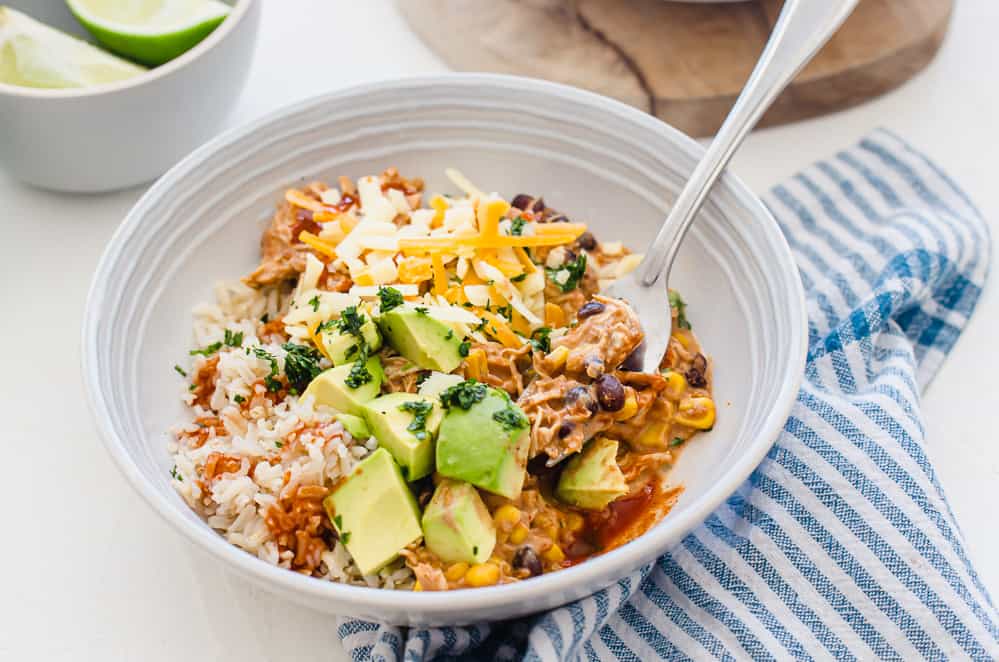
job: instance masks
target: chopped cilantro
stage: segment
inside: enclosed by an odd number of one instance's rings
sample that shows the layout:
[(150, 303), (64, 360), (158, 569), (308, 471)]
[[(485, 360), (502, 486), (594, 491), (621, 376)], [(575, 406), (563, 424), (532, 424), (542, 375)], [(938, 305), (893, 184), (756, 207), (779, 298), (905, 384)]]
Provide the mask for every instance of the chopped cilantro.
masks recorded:
[(669, 447), (676, 447), (681, 445), (685, 443), (686, 440), (682, 438), (677, 437), (672, 439), (669, 443)]
[(452, 331), (450, 328), (444, 337), (445, 340), (449, 340), (453, 339), (454, 335), (453, 329)]
[(308, 303), (312, 308), (313, 312), (317, 312), (320, 304), (320, 300), (318, 294), (317, 294), (308, 301)]
[(384, 313), (404, 303), (403, 295), (395, 288), (382, 286), (378, 288), (378, 295), (380, 302), (380, 311)]
[(182, 368), (178, 365), (174, 365), (174, 369), (177, 373), (183, 377), (187, 377), (187, 372)]
[(465, 357), (469, 356), (470, 346), (470, 342), (466, 340), (460, 343), (458, 350), (460, 356)]
[(315, 331), (316, 336), (325, 332), (331, 332), (335, 330), (339, 327), (339, 320), (335, 319), (329, 319), (319, 324)]
[(527, 272), (524, 272), (516, 276), (511, 277), (510, 280), (512, 282), (520, 282), (525, 280), (527, 276)]
[(233, 398), (234, 402), (238, 404), (243, 404), (246, 400), (242, 395), (238, 394), (236, 394)]
[(351, 533), (346, 531), (341, 533), (340, 532), (340, 537), (343, 544), (345, 545), (349, 544), (350, 536), (351, 538)]
[(365, 321), (365, 316), (357, 311), (357, 306), (349, 306), (342, 311), (338, 326), (343, 334), (349, 334), (361, 338), (361, 328)]
[[(580, 253), (575, 259), (567, 262), (559, 267), (553, 268), (546, 267), (546, 272), (550, 280), (558, 286), (561, 292), (566, 293), (576, 288), (584, 274), (586, 269), (586, 253)], [(560, 276), (564, 272), (566, 276)]]
[(429, 311), (428, 308), (424, 307), (416, 307), (415, 310), (418, 314), (423, 315), (428, 315)]
[(473, 546), (473, 556), (477, 556), (479, 547), (477, 546)]
[(416, 386), (419, 387), (431, 376), (431, 372), (427, 371), (428, 372), (422, 372), (417, 378), (416, 382)]
[(540, 327), (532, 332), (530, 341), (531, 345), (535, 350), (547, 353), (551, 351), (551, 344), (550, 335), (553, 330), (549, 327)]
[(238, 347), (242, 346), (244, 335), (243, 331), (237, 332), (233, 332), (228, 329), (224, 329), (224, 344), (229, 347)]
[(183, 478), (181, 474), (177, 470), (176, 464), (170, 471), (170, 475), (176, 480), (183, 483)]
[(688, 330), (692, 328), (686, 316), (686, 304), (679, 293), (673, 290), (670, 290), (668, 296), (669, 302), (671, 307), (677, 310), (677, 323), (679, 328)]
[(359, 345), (352, 345), (346, 349), (344, 353), (344, 357), (348, 359), (352, 356), (357, 353), (359, 349)]
[(342, 516), (338, 514), (334, 516), (333, 520), (334, 524), (338, 530), (342, 528), (343, 524), (342, 523)]
[(261, 347), (254, 347), (252, 350), (254, 355), (260, 359), (268, 362), (270, 366), (270, 372), (265, 378), (265, 384), (268, 391), (275, 392), (280, 390), (282, 386), (281, 382), (276, 378), (279, 373), (277, 358)]
[(195, 384), (190, 384), (189, 387), (189, 391), (193, 392), (194, 391), (199, 387)]
[(354, 363), (348, 376), (345, 380), (345, 384), (352, 389), (356, 389), (372, 380), (373, 378), (369, 370), (367, 369), (366, 364), (368, 357), (368, 349), (366, 345), (362, 345), (359, 356)]
[(215, 342), (205, 347), (200, 349), (190, 350), (189, 354), (193, 356), (196, 355), (209, 356), (217, 352), (222, 346), (223, 342)]
[(504, 317), (509, 320), (512, 319), (512, 313), (513, 311), (512, 306), (509, 305), (505, 306), (500, 306), (496, 308), (496, 313)]
[(280, 449), (284, 445), (282, 441), (278, 440), (279, 441), (275, 441), (275, 446)]
[(462, 304), (462, 306), (468, 308), (472, 308), (473, 306), (474, 305), (470, 302), (467, 301)]
[(424, 399), (406, 402), (399, 406), (399, 410), (413, 414), (413, 420), (408, 424), (406, 429), (414, 434), (418, 440), (423, 440), (427, 438), (428, 434), (426, 430), (426, 426), (427, 418), (433, 409), (433, 405)]
[(487, 391), (487, 387), (473, 379), (469, 379), (446, 389), (439, 396), (442, 404), (444, 408), (458, 407), (464, 410), (468, 410), (476, 403), (481, 401), (485, 398)]
[(529, 421), (519, 408), (508, 402), (508, 406), (504, 409), (493, 412), (493, 419), (500, 423), (506, 430), (512, 430), (523, 429), (529, 425)]
[(281, 346), (287, 353), (285, 359), (285, 373), (291, 386), (298, 392), (304, 391), (308, 385), (321, 371), (319, 364), (321, 357), (317, 350), (307, 346), (294, 344), (289, 342)]
[(523, 216), (519, 216), (511, 221), (510, 234), (514, 236), (521, 236), (526, 225), (527, 221)]

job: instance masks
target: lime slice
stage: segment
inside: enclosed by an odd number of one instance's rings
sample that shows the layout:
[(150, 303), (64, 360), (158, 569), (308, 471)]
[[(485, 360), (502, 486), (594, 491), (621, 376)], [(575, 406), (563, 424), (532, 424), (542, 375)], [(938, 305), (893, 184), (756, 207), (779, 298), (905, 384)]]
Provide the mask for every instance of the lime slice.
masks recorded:
[(103, 46), (120, 55), (151, 66), (157, 66), (178, 56), (195, 46), (216, 28), (230, 14), (231, 6), (215, 0), (67, 0), (68, 6), (77, 18)]
[(107, 53), (85, 42), (46, 25), (10, 8), (0, 6), (0, 82), (14, 85), (39, 88), (66, 88), (91, 86), (123, 80), (143, 73), (146, 69)]

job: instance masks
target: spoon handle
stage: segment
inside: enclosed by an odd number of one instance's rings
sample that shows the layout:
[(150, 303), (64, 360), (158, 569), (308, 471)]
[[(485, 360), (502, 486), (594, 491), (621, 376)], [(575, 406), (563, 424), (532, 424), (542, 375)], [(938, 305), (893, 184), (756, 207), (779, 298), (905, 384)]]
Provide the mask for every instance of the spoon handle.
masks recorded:
[(782, 90), (829, 39), (853, 10), (859, 0), (786, 0), (769, 40), (745, 86), (722, 126), (694, 170), (675, 202), (641, 267), (640, 280), (643, 285), (650, 286), (671, 267), (681, 241), (713, 185), (746, 135)]

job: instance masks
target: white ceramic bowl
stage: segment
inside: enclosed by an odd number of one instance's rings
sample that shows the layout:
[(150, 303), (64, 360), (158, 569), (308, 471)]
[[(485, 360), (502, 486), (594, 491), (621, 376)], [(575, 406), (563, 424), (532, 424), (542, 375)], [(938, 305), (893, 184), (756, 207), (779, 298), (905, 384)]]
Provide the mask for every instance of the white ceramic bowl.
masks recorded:
[[(260, 9), (259, 0), (235, 0), (231, 15), (196, 47), (168, 63), (127, 81), (87, 88), (48, 90), (0, 84), (0, 162), (14, 177), (40, 188), (71, 192), (99, 192), (129, 187), (154, 179), (218, 132), (244, 86), (256, 38)], [(64, 0), (4, 0), (7, 4), (64, 31), (87, 39), (87, 34), (66, 8)]]
[(576, 220), (589, 222), (599, 239), (621, 239), (639, 251), (650, 240), (683, 178), (703, 151), (697, 144), (661, 122), (623, 104), (584, 91), (535, 80), (489, 75), (451, 75), (389, 82), (353, 88), (294, 105), (210, 142), (168, 172), (138, 203), (112, 239), (98, 267), (86, 308), (83, 335), (84, 376), (90, 403), (109, 452), (129, 480), (161, 516), (214, 557), (265, 588), (321, 610), (399, 624), (455, 624), (511, 617), (559, 605), (604, 587), (666, 551), (706, 517), (745, 480), (770, 447), (790, 410), (802, 376), (807, 332), (801, 285), (786, 242), (765, 207), (736, 177), (727, 174), (717, 186), (683, 248), (670, 282), (684, 294), (695, 330), (714, 359), (718, 424), (685, 450), (671, 477), (687, 486), (676, 507), (660, 524), (630, 544), (566, 570), (513, 585), (443, 593), (386, 591), (327, 583), (274, 567), (228, 544), (192, 512), (170, 486), (166, 430), (184, 415), (172, 366), (190, 347), (190, 307), (211, 297), (212, 283), (244, 274), (256, 264), (259, 237), (284, 189), (290, 184), (344, 174), (355, 177), (395, 165), (403, 173), (427, 177), (430, 190), (450, 190), (441, 171), (456, 166), (481, 187), (506, 194), (535, 193)]

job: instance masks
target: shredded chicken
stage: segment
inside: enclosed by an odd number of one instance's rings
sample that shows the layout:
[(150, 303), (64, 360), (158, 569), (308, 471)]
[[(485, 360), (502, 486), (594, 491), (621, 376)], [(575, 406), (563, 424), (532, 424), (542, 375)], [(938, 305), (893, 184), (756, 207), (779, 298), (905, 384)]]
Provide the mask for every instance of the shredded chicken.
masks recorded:
[(617, 368), (640, 344), (644, 336), (637, 316), (629, 306), (620, 300), (597, 296), (592, 299), (605, 307), (602, 311), (585, 318), (573, 329), (553, 343), (553, 348), (566, 347), (570, 351), (564, 365), (566, 372), (575, 375), (584, 375), (594, 379)]
[[(244, 283), (255, 288), (279, 284), (293, 279), (304, 270), (309, 247), (298, 240), (298, 236), (301, 231), (306, 230), (318, 233), (320, 226), (313, 219), (313, 214), (310, 210), (298, 208), (286, 201), (281, 201), (270, 224), (261, 237), (261, 262), (254, 271), (243, 279)], [(326, 186), (319, 183), (313, 183), (303, 189), (304, 194), (317, 200)]]
[(566, 457), (581, 450), (585, 442), (613, 425), (612, 413), (600, 410), (593, 388), (562, 375), (555, 377), (543, 377), (535, 380), (527, 388), (517, 402), (531, 422), (531, 442), (529, 458), (544, 453), (549, 457), (548, 466), (552, 466)]
[(418, 366), (401, 356), (382, 357), (383, 369), (386, 377), (385, 386), (389, 392), (399, 392), (416, 393), (419, 378), (424, 371)]
[[(473, 346), (484, 351), (488, 370), (486, 375), (480, 380), (491, 386), (504, 389), (514, 398), (518, 397), (524, 390), (525, 373), (532, 367), (531, 346), (526, 344), (518, 348), (509, 348), (495, 342), (477, 343)], [(460, 369), (464, 377), (468, 377), (468, 370), (467, 363), (463, 363)]]

